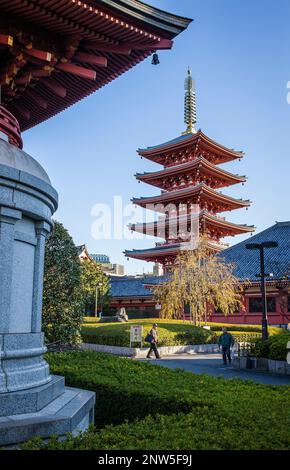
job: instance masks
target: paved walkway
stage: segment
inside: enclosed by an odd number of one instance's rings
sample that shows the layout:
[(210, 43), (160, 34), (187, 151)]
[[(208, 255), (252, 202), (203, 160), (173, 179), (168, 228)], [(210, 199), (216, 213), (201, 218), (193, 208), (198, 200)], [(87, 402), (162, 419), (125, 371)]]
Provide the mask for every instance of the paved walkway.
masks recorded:
[(226, 379), (239, 378), (243, 380), (251, 380), (258, 383), (278, 385), (290, 385), (290, 376), (277, 375), (249, 370), (239, 370), (235, 369), (230, 366), (224, 366), (222, 362), (220, 354), (212, 353), (207, 354), (186, 354), (167, 356), (164, 358), (159, 360), (153, 359), (150, 360), (146, 359), (135, 359), (142, 361), (150, 361), (150, 363), (155, 364), (174, 369), (179, 368), (198, 374), (206, 374), (218, 377), (222, 377)]

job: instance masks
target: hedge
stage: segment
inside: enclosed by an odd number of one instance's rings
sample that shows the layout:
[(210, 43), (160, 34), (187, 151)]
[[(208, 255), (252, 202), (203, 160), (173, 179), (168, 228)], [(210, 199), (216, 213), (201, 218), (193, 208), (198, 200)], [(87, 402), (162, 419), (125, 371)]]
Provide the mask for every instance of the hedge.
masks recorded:
[(64, 374), (68, 385), (86, 388), (95, 391), (97, 395), (96, 417), (97, 429), (76, 437), (71, 436), (64, 443), (54, 439), (45, 445), (38, 439), (24, 445), (24, 449), (85, 449), (116, 450), (137, 449), (142, 450), (223, 449), (227, 450), (264, 449), (290, 449), (290, 386), (269, 386), (236, 379), (228, 380), (221, 378), (193, 374), (182, 370), (172, 370), (150, 364), (93, 352), (49, 353), (48, 358), (53, 373)]
[(281, 361), (286, 361), (287, 353), (287, 345), (290, 340), (290, 333), (282, 335), (270, 337), (267, 341), (257, 340), (251, 351), (251, 354), (257, 357), (261, 357)]
[[(216, 342), (216, 335), (210, 331), (188, 324), (181, 324), (161, 323), (158, 329), (160, 346), (169, 346), (191, 344), (203, 344), (212, 342)], [(130, 345), (130, 323), (111, 323), (109, 324), (87, 324), (83, 325), (81, 333), (83, 341), (89, 343), (129, 347)], [(152, 323), (140, 322), (138, 324), (143, 324), (143, 342), (150, 329)]]
[[(260, 325), (238, 324), (227, 323), (207, 322), (206, 325), (210, 326), (211, 331), (221, 331), (223, 327), (225, 327), (232, 332), (234, 331), (245, 332), (256, 332), (261, 333), (262, 330)], [(160, 325), (166, 324), (167, 325), (176, 325), (193, 326), (192, 322), (181, 320), (174, 320), (155, 318), (142, 318), (138, 319), (130, 319), (127, 325), (138, 323), (139, 324), (143, 324), (144, 326), (151, 325), (156, 322)], [(286, 332), (283, 328), (269, 326), (269, 331), (270, 335), (283, 334)], [(84, 324), (94, 324), (99, 323), (100, 318), (94, 317), (84, 317)], [(200, 326), (204, 326), (206, 322), (202, 322)]]

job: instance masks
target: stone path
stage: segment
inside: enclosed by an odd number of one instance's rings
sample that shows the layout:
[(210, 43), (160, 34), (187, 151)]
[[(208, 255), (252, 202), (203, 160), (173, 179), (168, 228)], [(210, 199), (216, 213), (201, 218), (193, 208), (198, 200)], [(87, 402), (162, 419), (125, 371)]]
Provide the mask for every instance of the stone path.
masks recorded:
[(159, 360), (153, 359), (150, 360), (146, 359), (135, 359), (142, 361), (150, 361), (151, 364), (156, 364), (173, 369), (179, 368), (198, 374), (206, 374), (218, 377), (222, 377), (226, 379), (239, 378), (243, 380), (251, 380), (258, 383), (278, 385), (290, 385), (290, 376), (277, 375), (249, 370), (237, 370), (230, 366), (224, 366), (222, 362), (220, 354), (212, 353), (207, 354), (186, 354), (167, 356)]

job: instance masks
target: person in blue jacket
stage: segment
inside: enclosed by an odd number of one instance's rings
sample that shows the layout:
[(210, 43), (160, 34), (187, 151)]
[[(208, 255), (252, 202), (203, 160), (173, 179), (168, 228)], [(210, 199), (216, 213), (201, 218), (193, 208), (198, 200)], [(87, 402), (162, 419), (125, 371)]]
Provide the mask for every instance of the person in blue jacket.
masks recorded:
[(223, 332), (219, 339), (219, 345), (222, 349), (222, 353), (224, 365), (227, 365), (227, 360), (230, 365), (231, 363), (231, 348), (234, 344), (234, 340), (233, 336), (229, 333), (228, 333), (226, 328), (224, 326), (222, 329)]

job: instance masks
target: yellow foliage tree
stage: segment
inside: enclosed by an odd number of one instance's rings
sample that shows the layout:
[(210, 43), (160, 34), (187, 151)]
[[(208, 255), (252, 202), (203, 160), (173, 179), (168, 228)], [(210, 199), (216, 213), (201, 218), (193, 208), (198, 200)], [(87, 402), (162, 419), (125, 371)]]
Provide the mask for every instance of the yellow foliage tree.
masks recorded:
[(171, 270), (165, 282), (157, 286), (154, 290), (155, 301), (161, 305), (160, 318), (182, 318), (185, 304), (189, 306), (191, 319), (194, 324), (199, 324), (203, 321), (207, 321), (213, 310), (219, 310), (225, 315), (233, 314), (241, 305), (243, 309), (241, 293), (238, 280), (233, 273), (235, 265), (227, 263), (222, 259), (222, 254), (214, 254), (209, 250), (206, 238), (202, 238), (197, 248), (193, 250), (185, 250), (181, 252)]

